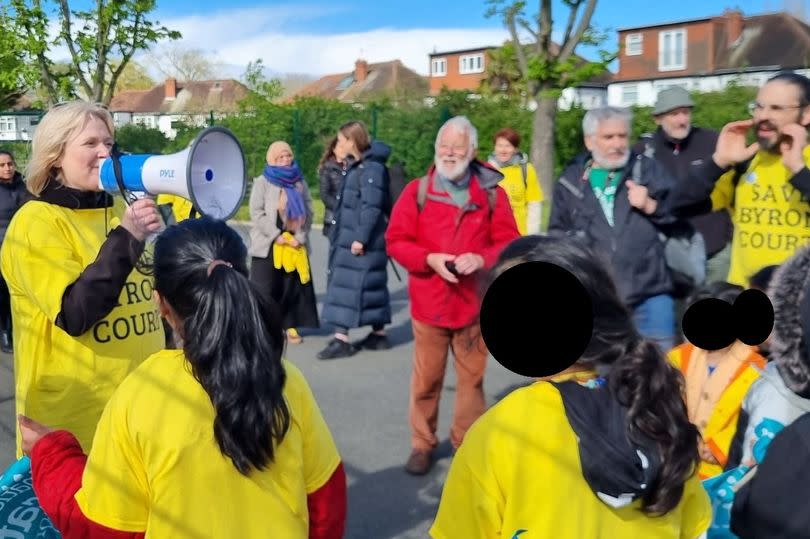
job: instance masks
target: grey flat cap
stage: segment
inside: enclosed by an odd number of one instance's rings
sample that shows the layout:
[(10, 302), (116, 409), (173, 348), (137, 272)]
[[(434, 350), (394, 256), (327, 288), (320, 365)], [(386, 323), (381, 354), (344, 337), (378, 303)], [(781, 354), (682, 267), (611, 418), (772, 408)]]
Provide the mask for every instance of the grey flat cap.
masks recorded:
[(653, 115), (660, 115), (681, 107), (693, 107), (694, 103), (691, 99), (687, 90), (679, 86), (673, 86), (662, 90), (658, 93), (656, 102), (653, 111)]

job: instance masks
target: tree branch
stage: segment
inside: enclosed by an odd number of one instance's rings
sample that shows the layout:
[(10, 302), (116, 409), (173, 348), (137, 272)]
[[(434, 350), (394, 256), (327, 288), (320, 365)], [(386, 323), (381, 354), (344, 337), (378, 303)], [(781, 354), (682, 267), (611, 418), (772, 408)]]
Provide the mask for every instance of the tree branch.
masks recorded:
[(110, 103), (117, 84), (118, 79), (126, 66), (132, 58), (137, 49), (136, 45), (140, 28), (139, 28), (142, 16), (138, 14), (135, 19), (132, 32), (132, 43), (127, 45), (128, 50), (125, 50), (119, 43), (119, 49), (122, 53), (122, 58), (116, 69), (112, 71), (110, 82), (108, 86), (102, 102), (106, 105)]
[(547, 60), (555, 57), (551, 53), (550, 47), (552, 28), (552, 23), (551, 8), (552, 10), (551, 0), (541, 0), (541, 9), (539, 15), (539, 38), (537, 41), (537, 50), (538, 56), (542, 59)]
[(528, 61), (524, 50), (518, 38), (516, 23), (517, 8), (513, 4), (505, 14), (505, 21), (509, 31), (515, 50), (521, 72), (524, 78), (528, 78)]
[(590, 26), (590, 21), (596, 6), (596, 0), (587, 0), (585, 10), (575, 32), (561, 45), (561, 51), (558, 58), (559, 62), (564, 62), (568, 60), (585, 32)]
[(570, 5), (569, 15), (565, 30), (563, 39), (560, 45), (562, 51), (564, 44), (568, 42), (575, 22), (576, 22), (576, 16), (579, 8), (581, 4), (581, 1), (577, 1), (576, 3)]
[(92, 95), (90, 86), (85, 77), (80, 64), (80, 58), (77, 52), (71, 31), (71, 13), (67, 0), (59, 0), (60, 10), (62, 17), (62, 36), (69, 50), (74, 65), (76, 70), (76, 75), (82, 88), (88, 97)]
[(520, 26), (525, 30), (531, 35), (533, 41), (536, 42), (538, 39), (538, 34), (529, 24), (526, 20), (520, 19), (519, 22)]

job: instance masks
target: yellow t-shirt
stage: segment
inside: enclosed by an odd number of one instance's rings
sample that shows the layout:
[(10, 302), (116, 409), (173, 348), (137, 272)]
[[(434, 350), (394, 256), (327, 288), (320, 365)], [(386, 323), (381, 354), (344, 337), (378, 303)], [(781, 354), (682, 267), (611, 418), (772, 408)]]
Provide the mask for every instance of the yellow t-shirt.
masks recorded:
[[(711, 196), (714, 209), (727, 208), (731, 211), (734, 228), (729, 276), (727, 280), (736, 285), (747, 286), (749, 278), (763, 267), (782, 263), (810, 240), (810, 204), (789, 181), (793, 174), (783, 165), (781, 155), (760, 151), (755, 155), (747, 172), (742, 175), (735, 190), (733, 186), (734, 171), (729, 171), (719, 179)], [(804, 150), (805, 163), (810, 164), (810, 146)]]
[(157, 196), (156, 204), (160, 205), (165, 204), (172, 204), (172, 211), (176, 223), (180, 223), (184, 220), (189, 218), (193, 206), (192, 202), (180, 196), (169, 194), (161, 194)]
[(149, 358), (123, 382), (111, 399), (102, 416), (76, 499), (84, 515), (96, 523), (121, 531), (146, 532), (146, 538), (257, 538), (261, 537), (304, 538), (308, 536), (308, 516), (307, 495), (317, 490), (327, 482), (341, 462), (331, 435), (305, 379), (298, 369), (288, 362), (283, 363), (288, 377), (283, 391), (291, 412), (291, 426), (267, 469), (243, 477), (219, 450), (213, 435), (214, 409), (207, 394), (193, 376), (181, 350), (165, 350)]
[(437, 516), (430, 533), (435, 539), (466, 538), (536, 539), (627, 538), (663, 539), (673, 538), (694, 539), (708, 528), (711, 518), (711, 506), (707, 495), (695, 475), (686, 482), (681, 502), (674, 510), (661, 517), (648, 517), (639, 510), (639, 501), (620, 509), (612, 509), (596, 497), (582, 475), (576, 436), (566, 417), (562, 399), (557, 389), (547, 382), (538, 382), (513, 392), (483, 415), (469, 430), (452, 463), (445, 485)]
[(534, 168), (531, 163), (526, 163), (526, 181), (524, 182), (521, 164), (515, 164), (499, 169), (505, 176), (498, 184), (506, 191), (519, 231), (522, 235), (527, 235), (528, 203), (543, 202), (543, 194)]
[[(107, 234), (119, 221), (115, 208), (74, 210), (37, 200), (28, 203), (18, 211), (10, 224), (2, 249), (0, 265), (10, 291), (13, 323), (16, 410), (52, 428), (66, 429), (75, 434), (85, 451), (89, 450), (98, 420), (108, 400), (121, 381), (147, 357), (165, 346), (165, 338), (162, 323), (152, 297), (152, 279), (133, 269), (120, 293), (118, 306), (83, 335), (74, 338), (55, 325), (56, 316), (61, 312), (63, 293), (95, 259)], [(17, 439), (17, 456), (21, 456), (19, 429)]]

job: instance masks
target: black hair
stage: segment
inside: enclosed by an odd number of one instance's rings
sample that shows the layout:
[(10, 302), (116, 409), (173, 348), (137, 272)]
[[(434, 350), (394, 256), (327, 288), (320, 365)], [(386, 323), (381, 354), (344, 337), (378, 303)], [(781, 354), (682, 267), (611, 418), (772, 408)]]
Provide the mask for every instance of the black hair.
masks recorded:
[(627, 410), (627, 433), (629, 439), (640, 445), (652, 442), (660, 454), (661, 468), (658, 477), (642, 499), (642, 512), (653, 515), (661, 515), (673, 510), (681, 501), (685, 483), (694, 472), (699, 461), (697, 428), (689, 422), (686, 406), (682, 396), (683, 376), (667, 360), (658, 346), (638, 333), (630, 311), (620, 299), (611, 274), (600, 258), (582, 242), (572, 238), (529, 236), (515, 241), (503, 251), (494, 272), (501, 272), (516, 263), (536, 261), (552, 263), (572, 273), (580, 282), (591, 298), (594, 316), (591, 340), (577, 364), (590, 368), (605, 376), (610, 391)]
[(16, 159), (12, 151), (5, 149), (0, 148), (0, 155), (5, 155), (9, 156), (12, 162), (16, 165)]
[(733, 304), (736, 299), (745, 289), (741, 286), (722, 281), (702, 285), (690, 296), (687, 301), (688, 306), (693, 304), (701, 300), (710, 298), (723, 300), (728, 303)]
[(770, 285), (770, 283), (775, 271), (779, 268), (779, 265), (770, 265), (761, 269), (749, 278), (749, 286), (763, 291), (767, 291)]
[(777, 73), (766, 82), (783, 82), (797, 87), (799, 91), (800, 106), (803, 107), (810, 105), (810, 79), (800, 74), (790, 71)]
[[(284, 338), (281, 321), (275, 305), (259, 293), (248, 280), (247, 251), (240, 235), (223, 222), (204, 217), (185, 221), (169, 227), (158, 237), (154, 252), (155, 289), (173, 309), (182, 321), (180, 337), (193, 374), (207, 393), (215, 409), (214, 435), (221, 452), (230, 458), (238, 471), (247, 476), (252, 469), (265, 469), (273, 460), (275, 447), (282, 441), (290, 426), (290, 411), (282, 394), (286, 378), (281, 360)], [(221, 264), (211, 265), (216, 260), (232, 265)]]

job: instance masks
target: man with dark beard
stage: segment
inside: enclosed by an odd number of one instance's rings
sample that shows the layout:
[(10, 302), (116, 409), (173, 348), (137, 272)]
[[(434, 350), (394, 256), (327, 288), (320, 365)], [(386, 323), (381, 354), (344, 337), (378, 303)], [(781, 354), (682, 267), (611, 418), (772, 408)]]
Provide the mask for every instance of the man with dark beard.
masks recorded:
[[(810, 161), (807, 128), (810, 123), (810, 79), (795, 73), (788, 72), (775, 75), (759, 90), (756, 100), (750, 106), (753, 119), (728, 123), (721, 131), (712, 160), (708, 162), (701, 181), (680, 183), (673, 194), (671, 204), (675, 208), (687, 207), (710, 197), (713, 209), (727, 208), (731, 211), (734, 228), (730, 268), (727, 281), (745, 287), (750, 277), (765, 266), (781, 264), (810, 239), (810, 170), (806, 167)], [(718, 173), (742, 163), (748, 163), (744, 171), (729, 170), (714, 183)], [(749, 145), (745, 137), (753, 130), (757, 140)]]
[(482, 338), (479, 323), (481, 275), (496, 262), (502, 248), (520, 236), (506, 193), (497, 183), (504, 177), (500, 172), (475, 159), (477, 147), (477, 131), (465, 116), (450, 118), (441, 128), (436, 138), (434, 165), (423, 178), (408, 183), (394, 206), (385, 236), (388, 254), (409, 272), (409, 293), (414, 341), (414, 362), (410, 393), (411, 454), (406, 465), (406, 472), (415, 475), (427, 474), (432, 464), (432, 452), (439, 442), (436, 436), (439, 399), (442, 390), (448, 350), (452, 350), (456, 375), (455, 406), (449, 439), (454, 448), (459, 447), (467, 430), (486, 408), (483, 390), (483, 379), (488, 352)]
[[(634, 147), (635, 151), (657, 160), (678, 183), (694, 181), (693, 175), (702, 174), (715, 149), (718, 133), (714, 130), (693, 126), (692, 121), (693, 102), (687, 90), (677, 85), (661, 90), (658, 94), (653, 111), (653, 117), (658, 127), (654, 133), (643, 136)], [(683, 208), (679, 215), (687, 218), (692, 227), (700, 233), (704, 239), (707, 262), (706, 267), (706, 283), (725, 281), (729, 271), (730, 247), (733, 231), (730, 213), (724, 208), (713, 212), (710, 203), (701, 203), (689, 208)]]
[[(555, 186), (548, 233), (579, 237), (604, 258), (612, 267), (622, 299), (633, 311), (637, 328), (641, 334), (656, 341), (665, 351), (673, 347), (675, 333), (674, 308), (672, 295), (672, 279), (665, 260), (664, 245), (659, 236), (659, 226), (673, 225), (676, 221), (668, 212), (667, 197), (675, 182), (658, 162), (643, 155), (630, 152), (628, 141), (632, 115), (625, 109), (606, 107), (588, 111), (583, 120), (585, 144), (589, 151), (567, 167)], [(639, 171), (639, 177), (634, 177), (634, 171)]]

